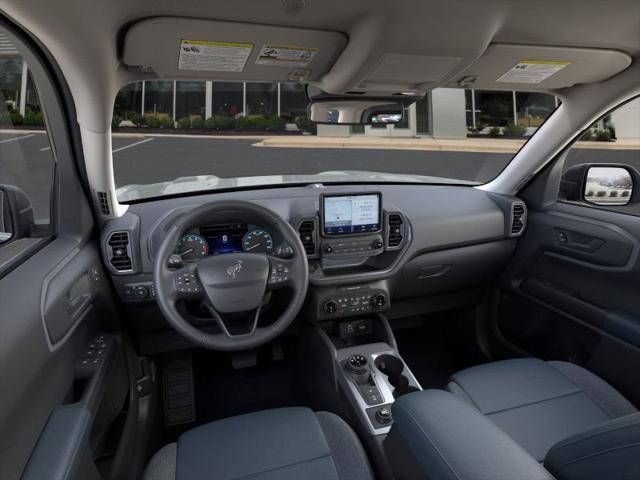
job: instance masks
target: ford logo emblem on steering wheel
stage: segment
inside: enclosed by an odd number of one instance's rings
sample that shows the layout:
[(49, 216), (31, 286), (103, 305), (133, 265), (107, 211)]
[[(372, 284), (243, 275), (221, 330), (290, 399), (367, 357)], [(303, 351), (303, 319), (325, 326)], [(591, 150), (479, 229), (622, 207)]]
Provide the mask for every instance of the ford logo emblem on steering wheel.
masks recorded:
[(233, 279), (236, 279), (243, 267), (243, 263), (242, 260), (238, 260), (238, 261), (228, 267), (227, 267), (226, 271), (227, 275)]

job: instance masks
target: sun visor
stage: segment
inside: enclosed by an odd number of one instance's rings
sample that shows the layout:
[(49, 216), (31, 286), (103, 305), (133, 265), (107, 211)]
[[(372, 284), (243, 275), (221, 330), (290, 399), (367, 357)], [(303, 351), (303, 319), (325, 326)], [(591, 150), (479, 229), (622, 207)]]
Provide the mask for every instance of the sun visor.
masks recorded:
[(631, 58), (623, 52), (612, 50), (502, 44), (491, 44), (484, 54), (462, 73), (445, 86), (484, 89), (546, 91), (568, 87), (578, 84), (596, 83), (607, 79), (627, 68), (631, 63)]
[(200, 79), (270, 81), (302, 80), (307, 81), (319, 79), (328, 71), (347, 44), (346, 35), (335, 32), (208, 20), (161, 17), (142, 21), (130, 27), (125, 36), (122, 60), (125, 65), (154, 73), (160, 77), (171, 79)]

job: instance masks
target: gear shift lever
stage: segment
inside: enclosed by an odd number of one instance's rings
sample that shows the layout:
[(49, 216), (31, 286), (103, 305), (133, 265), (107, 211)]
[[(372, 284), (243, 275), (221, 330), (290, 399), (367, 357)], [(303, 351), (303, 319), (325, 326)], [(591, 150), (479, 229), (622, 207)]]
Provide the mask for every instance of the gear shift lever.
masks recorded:
[(369, 362), (365, 356), (361, 354), (354, 354), (347, 358), (345, 365), (345, 369), (349, 372), (356, 382), (360, 385), (368, 383), (371, 373)]

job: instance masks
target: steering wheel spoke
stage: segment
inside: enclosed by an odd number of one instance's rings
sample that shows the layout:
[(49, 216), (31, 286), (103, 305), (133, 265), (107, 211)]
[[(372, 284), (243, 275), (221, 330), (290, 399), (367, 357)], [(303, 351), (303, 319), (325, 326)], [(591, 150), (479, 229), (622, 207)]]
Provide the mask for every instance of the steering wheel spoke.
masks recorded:
[(273, 256), (268, 256), (270, 266), (270, 270), (267, 285), (267, 290), (275, 290), (291, 286), (294, 281), (294, 269), (293, 260), (289, 259), (285, 259)]

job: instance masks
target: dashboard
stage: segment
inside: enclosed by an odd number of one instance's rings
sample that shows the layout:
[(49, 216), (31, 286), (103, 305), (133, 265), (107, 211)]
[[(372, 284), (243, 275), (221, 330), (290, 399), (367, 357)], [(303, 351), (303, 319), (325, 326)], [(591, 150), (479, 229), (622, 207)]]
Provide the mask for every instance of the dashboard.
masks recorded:
[[(131, 309), (130, 321), (134, 330), (147, 333), (150, 341), (142, 349), (149, 352), (163, 343), (157, 335), (171, 335), (154, 300), (153, 269), (154, 256), (168, 228), (184, 213), (203, 203), (221, 200), (247, 200), (269, 208), (290, 224), (297, 233), (305, 250), (309, 267), (309, 286), (305, 306), (300, 316), (311, 323), (334, 322), (382, 313), (391, 318), (475, 305), (483, 288), (493, 281), (506, 265), (525, 226), (527, 206), (517, 197), (496, 195), (467, 186), (401, 185), (350, 185), (329, 186), (311, 185), (233, 191), (163, 199), (130, 205), (123, 217), (109, 220), (103, 227), (101, 240), (104, 262), (108, 266), (115, 289), (127, 307)], [(187, 262), (214, 255), (247, 252), (286, 257), (287, 247), (284, 241), (254, 218), (240, 218), (238, 212), (230, 212), (228, 216), (208, 219), (186, 231), (175, 247), (175, 253)]]

